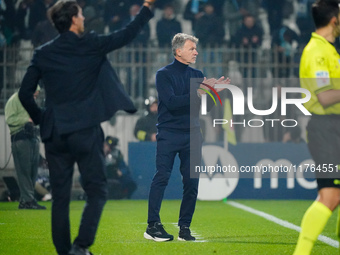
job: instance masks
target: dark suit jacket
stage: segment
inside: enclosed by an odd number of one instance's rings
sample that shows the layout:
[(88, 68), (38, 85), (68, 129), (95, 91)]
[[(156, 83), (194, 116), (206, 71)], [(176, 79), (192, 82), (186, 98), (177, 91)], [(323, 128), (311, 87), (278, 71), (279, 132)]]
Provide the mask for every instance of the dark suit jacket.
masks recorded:
[[(44, 142), (51, 136), (54, 127), (59, 135), (66, 134), (96, 125), (111, 118), (117, 110), (124, 110), (131, 113), (137, 111), (124, 89), (116, 74), (107, 59), (106, 54), (131, 42), (153, 15), (149, 8), (143, 7), (136, 19), (125, 28), (117, 32), (106, 35), (99, 35), (92, 33), (80, 37), (70, 31), (60, 34), (57, 38), (35, 50), (32, 61), (25, 75), (19, 91), (19, 98), (35, 124), (40, 124), (41, 137)], [(40, 78), (44, 84), (46, 94), (45, 109), (38, 108), (33, 96)]]

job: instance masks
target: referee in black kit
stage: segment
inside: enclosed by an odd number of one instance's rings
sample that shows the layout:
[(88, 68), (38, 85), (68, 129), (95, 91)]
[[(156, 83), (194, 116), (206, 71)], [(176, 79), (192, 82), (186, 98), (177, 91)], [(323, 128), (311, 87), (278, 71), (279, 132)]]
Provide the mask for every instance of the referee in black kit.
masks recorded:
[(208, 85), (214, 86), (214, 84), (229, 83), (229, 78), (225, 79), (222, 77), (218, 80), (213, 78), (209, 79), (204, 78), (203, 73), (196, 69), (189, 67), (189, 65), (195, 63), (198, 53), (196, 49), (196, 45), (198, 41), (196, 37), (189, 35), (180, 33), (175, 35), (172, 41), (172, 51), (175, 58), (172, 63), (158, 70), (156, 77), (156, 85), (159, 100), (158, 109), (156, 169), (156, 173), (152, 181), (149, 195), (148, 218), (148, 226), (144, 234), (144, 238), (160, 242), (173, 240), (173, 235), (167, 233), (162, 225), (159, 214), (164, 193), (170, 177), (175, 157), (178, 153), (180, 160), (180, 171), (182, 176), (183, 188), (183, 195), (178, 224), (180, 228), (178, 239), (182, 241), (194, 241), (196, 238), (191, 235), (190, 226), (195, 208), (198, 190), (198, 186), (199, 180), (197, 175), (194, 179), (190, 174), (190, 165), (200, 165), (201, 161), (201, 156), (202, 136), (199, 123), (200, 95), (205, 91), (199, 90), (199, 86), (209, 89), (200, 83), (194, 84), (190, 84), (190, 79), (195, 78)]
[[(84, 29), (84, 20), (81, 7), (73, 0), (60, 0), (48, 10), (50, 19), (60, 34), (58, 37), (35, 50), (32, 61), (24, 77), (19, 93), (19, 98), (35, 124), (40, 124), (41, 138), (45, 144), (46, 158), (49, 165), (51, 185), (53, 194), (52, 211), (52, 239), (58, 254), (68, 254), (79, 255), (91, 254), (88, 250), (94, 241), (101, 214), (107, 198), (107, 184), (103, 148), (104, 136), (100, 123), (111, 118), (116, 111), (121, 109), (130, 112), (135, 112), (136, 110), (107, 59), (106, 54), (127, 44), (133, 40), (153, 15), (150, 9), (155, 0), (147, 0), (135, 19), (122, 30), (106, 35), (98, 35), (93, 32), (83, 35)], [(74, 163), (78, 164), (82, 180), (82, 186), (87, 196), (86, 204), (83, 212), (78, 234), (72, 245), (71, 240), (69, 216), (73, 170)], [(45, 109), (39, 108), (33, 99), (33, 95), (37, 87), (39, 80), (43, 81), (46, 94)]]

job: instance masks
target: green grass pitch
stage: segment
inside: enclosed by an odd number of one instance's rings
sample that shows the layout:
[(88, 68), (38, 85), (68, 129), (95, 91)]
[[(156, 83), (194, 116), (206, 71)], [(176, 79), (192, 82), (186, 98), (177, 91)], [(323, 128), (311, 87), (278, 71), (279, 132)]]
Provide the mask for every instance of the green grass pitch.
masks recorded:
[[(217, 254), (232, 254), (263, 255), (292, 254), (298, 237), (298, 232), (278, 225), (263, 218), (234, 207), (221, 201), (212, 202), (198, 201), (191, 229), (199, 238), (198, 242), (183, 242), (177, 241), (178, 231), (176, 224), (179, 212), (180, 200), (167, 200), (163, 201), (161, 212), (162, 221), (167, 231), (175, 236), (175, 241), (160, 243), (144, 239), (143, 234), (146, 228), (147, 210), (147, 200), (122, 200), (120, 201), (108, 201), (105, 207), (97, 234), (95, 243), (90, 250), (96, 255), (109, 255), (113, 254), (122, 255), (133, 255), (192, 254), (196, 255)], [(40, 203), (46, 205), (48, 209), (44, 211), (28, 210), (17, 210), (18, 202), (7, 203), (3, 201), (0, 205), (0, 255), (31, 255), (56, 254), (51, 238), (50, 222), (51, 214), (51, 202)], [(237, 200), (237, 202), (272, 215), (276, 217), (299, 226), (302, 216), (312, 201), (261, 200)], [(84, 201), (72, 201), (71, 206), (71, 229), (73, 238), (76, 236)], [(312, 254), (318, 255), (322, 254), (326, 255), (339, 254), (338, 249), (317, 240)], [(330, 219), (322, 234), (336, 240), (335, 229), (337, 211)]]

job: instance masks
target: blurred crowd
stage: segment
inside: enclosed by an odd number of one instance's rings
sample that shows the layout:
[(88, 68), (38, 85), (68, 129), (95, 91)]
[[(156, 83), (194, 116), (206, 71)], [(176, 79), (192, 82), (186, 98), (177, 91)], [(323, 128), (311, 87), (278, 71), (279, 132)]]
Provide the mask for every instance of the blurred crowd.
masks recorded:
[[(310, 9), (315, 0), (167, 0), (157, 0), (155, 6), (154, 31), (148, 23), (136, 38), (130, 43), (130, 47), (144, 48), (148, 46), (164, 48), (164, 52), (169, 52), (171, 45), (171, 39), (176, 33), (183, 32), (192, 34), (199, 38), (200, 56), (206, 66), (202, 68), (204, 73), (210, 77), (212, 72), (214, 76), (225, 75), (226, 71), (222, 67), (222, 63), (227, 63), (228, 75), (234, 83), (243, 89), (246, 79), (262, 76), (261, 58), (271, 59), (270, 73), (276, 78), (297, 77), (298, 68), (293, 69), (289, 63), (299, 63), (299, 55), (293, 53), (303, 48), (307, 44), (314, 29)], [(5, 0), (1, 3), (0, 20), (0, 47), (4, 45), (19, 45), (20, 40), (30, 41), (35, 48), (52, 39), (58, 34), (49, 21), (46, 14), (49, 7), (54, 4), (55, 0)], [(108, 33), (121, 29), (135, 17), (143, 4), (143, 0), (77, 0), (83, 11), (85, 18), (85, 32), (94, 31), (98, 33)], [(148, 69), (149, 61), (146, 50), (127, 52), (124, 73), (125, 77), (121, 77), (128, 93), (136, 102), (143, 101), (151, 95), (149, 84), (155, 82), (149, 78), (154, 76), (154, 70)], [(135, 130), (135, 136), (140, 140), (152, 140), (152, 135)], [(232, 48), (236, 48), (233, 56), (223, 56), (218, 50)], [(256, 49), (271, 48), (270, 56), (259, 54)], [(3, 72), (0, 66), (0, 93), (3, 86)], [(279, 132), (277, 140), (281, 141), (283, 132)], [(148, 120), (139, 123), (152, 123)], [(340, 44), (335, 42), (337, 49)], [(148, 118), (154, 116), (149, 113)]]
[[(156, 34), (158, 47), (169, 47), (172, 36), (182, 30), (183, 21), (190, 21), (192, 33), (199, 38), (202, 46), (220, 46), (225, 44), (237, 47), (260, 47), (263, 41), (263, 28), (259, 18), (260, 10), (265, 11), (270, 32), (272, 47), (277, 47), (286, 55), (294, 42), (298, 44), (306, 44), (314, 28), (309, 9), (314, 0), (191, 0), (187, 1), (173, 0), (158, 0), (155, 6), (162, 14), (157, 21)], [(34, 48), (56, 36), (57, 33), (47, 19), (46, 11), (56, 0), (5, 0), (1, 5), (1, 28), (0, 43), (10, 45), (21, 40), (31, 40)], [(144, 0), (78, 0), (79, 5), (83, 8), (86, 32), (93, 30), (99, 33), (103, 33), (118, 30), (123, 27), (136, 16)], [(146, 46), (150, 39), (150, 28), (148, 24), (131, 44)], [(295, 13), (296, 26), (290, 28), (282, 21), (293, 13)]]

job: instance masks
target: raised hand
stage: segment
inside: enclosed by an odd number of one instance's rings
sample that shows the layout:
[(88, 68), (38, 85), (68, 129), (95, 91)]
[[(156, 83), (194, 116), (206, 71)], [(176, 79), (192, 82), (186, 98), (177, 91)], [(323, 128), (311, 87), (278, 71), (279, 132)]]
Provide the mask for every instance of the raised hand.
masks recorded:
[(149, 8), (151, 8), (154, 4), (156, 0), (145, 0), (143, 5)]

